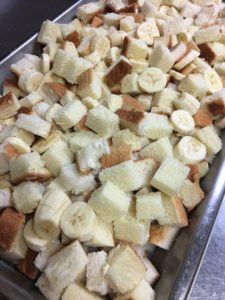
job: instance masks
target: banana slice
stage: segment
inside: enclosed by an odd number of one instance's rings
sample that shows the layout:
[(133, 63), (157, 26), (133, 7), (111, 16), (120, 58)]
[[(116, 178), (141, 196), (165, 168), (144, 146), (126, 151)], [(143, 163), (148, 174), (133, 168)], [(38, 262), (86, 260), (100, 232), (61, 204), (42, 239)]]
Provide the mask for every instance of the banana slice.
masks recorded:
[(34, 251), (38, 252), (45, 248), (49, 242), (49, 239), (44, 239), (40, 237), (34, 232), (33, 227), (33, 221), (31, 218), (26, 224), (23, 231), (23, 235), (25, 240), (28, 247)]
[(84, 202), (80, 201), (73, 203), (67, 207), (63, 214), (60, 222), (61, 228), (64, 234), (70, 238), (74, 238), (73, 239), (77, 238), (81, 241), (87, 241), (91, 239), (92, 237), (93, 226), (96, 219), (96, 216), (93, 210), (89, 205)]
[(39, 87), (43, 80), (43, 75), (39, 72), (32, 70), (27, 72), (22, 73), (20, 77), (19, 78), (18, 84), (21, 89), (26, 93), (30, 93), (34, 91)]
[(110, 49), (110, 41), (107, 37), (101, 36), (97, 36), (95, 37), (94, 37), (91, 43), (91, 50), (92, 52), (96, 51), (100, 56), (101, 58), (105, 58), (106, 57), (108, 52)]
[(37, 235), (45, 239), (51, 239), (55, 238), (59, 235), (60, 231), (60, 220), (62, 215), (64, 211), (71, 202), (70, 198), (62, 191), (58, 189), (50, 189), (44, 196), (38, 206), (35, 212), (33, 227), (34, 230)]
[(195, 123), (193, 118), (189, 112), (184, 110), (177, 110), (173, 112), (171, 116), (171, 121), (174, 126), (176, 131), (182, 134), (186, 134), (193, 130), (195, 127)]
[(149, 93), (153, 93), (158, 92), (162, 90), (165, 88), (167, 81), (166, 74), (163, 73), (160, 69), (152, 67), (147, 69), (143, 72), (140, 75), (138, 79), (138, 83), (140, 87), (144, 92)]
[(190, 164), (197, 164), (206, 158), (207, 154), (206, 146), (196, 138), (189, 136), (184, 136), (177, 145), (174, 150), (174, 156), (185, 163)]
[(156, 37), (160, 36), (159, 31), (157, 27), (154, 19), (150, 19), (153, 21), (151, 22), (143, 22), (142, 25), (141, 23), (137, 29), (137, 34), (138, 38), (139, 38), (145, 41), (148, 45), (152, 45), (154, 40), (154, 37)]
[(221, 79), (217, 72), (214, 69), (210, 68), (206, 70), (205, 71), (203, 75), (203, 76), (208, 85), (208, 89), (210, 93), (214, 93), (220, 91), (222, 88), (223, 90), (223, 84)]

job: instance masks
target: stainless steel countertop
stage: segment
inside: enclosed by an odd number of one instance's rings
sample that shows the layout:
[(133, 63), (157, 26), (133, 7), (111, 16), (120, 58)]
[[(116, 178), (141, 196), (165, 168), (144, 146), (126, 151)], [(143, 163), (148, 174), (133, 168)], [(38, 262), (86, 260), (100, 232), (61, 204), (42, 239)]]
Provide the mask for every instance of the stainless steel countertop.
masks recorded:
[(200, 300), (204, 299), (217, 300), (225, 300), (225, 198), (222, 205), (211, 235), (211, 237), (204, 255), (201, 266), (199, 271), (189, 298), (191, 300)]

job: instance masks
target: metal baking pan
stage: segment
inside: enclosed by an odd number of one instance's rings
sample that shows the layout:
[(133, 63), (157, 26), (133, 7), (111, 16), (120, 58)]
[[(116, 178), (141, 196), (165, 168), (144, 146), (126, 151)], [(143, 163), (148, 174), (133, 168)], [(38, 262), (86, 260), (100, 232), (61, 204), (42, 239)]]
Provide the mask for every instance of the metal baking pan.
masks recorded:
[[(224, 176), (225, 172), (225, 147), (218, 155), (211, 166), (210, 171), (202, 183), (206, 196), (199, 206), (189, 215), (189, 226), (181, 230), (171, 250), (168, 252), (157, 247), (153, 251), (150, 258), (160, 273), (160, 278), (154, 287), (156, 291), (156, 300), (163, 300), (171, 299), (178, 300), (188, 299), (202, 261), (207, 245), (209, 241), (211, 232), (221, 206), (225, 190)], [(12, 265), (0, 260), (0, 299), (21, 300), (43, 300), (45, 299), (35, 287), (33, 282), (17, 271)], [(37, 34), (13, 52), (0, 63), (0, 82), (2, 83), (4, 78), (10, 75), (9, 69), (11, 64), (17, 61), (26, 53), (40, 53), (40, 49), (36, 42)], [(54, 20), (60, 23), (65, 23), (70, 21), (75, 15), (77, 6), (91, 1), (81, 0), (71, 7)], [(225, 132), (222, 137), (224, 143), (225, 141)]]

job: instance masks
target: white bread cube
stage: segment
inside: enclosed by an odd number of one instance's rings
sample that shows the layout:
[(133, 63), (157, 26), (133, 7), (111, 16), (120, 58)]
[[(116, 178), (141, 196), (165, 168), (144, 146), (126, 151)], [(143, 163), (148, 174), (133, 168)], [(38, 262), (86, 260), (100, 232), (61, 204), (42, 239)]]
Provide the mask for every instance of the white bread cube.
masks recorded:
[(80, 56), (86, 56), (90, 54), (90, 48), (91, 42), (93, 37), (91, 36), (85, 36), (82, 40), (80, 44), (77, 48), (77, 50)]
[(119, 130), (119, 117), (115, 114), (105, 107), (101, 105), (100, 105), (95, 108), (89, 111), (87, 116), (86, 125), (88, 127), (94, 131), (101, 136), (110, 137), (114, 134), (113, 133)]
[(72, 163), (74, 159), (72, 151), (69, 148), (66, 142), (62, 140), (57, 140), (42, 156), (42, 158), (53, 175), (56, 176), (58, 175), (60, 170), (62, 166)]
[(114, 234), (116, 238), (117, 239), (125, 242), (132, 243), (140, 245), (144, 245), (148, 240), (149, 236), (150, 222), (136, 219), (134, 216), (129, 215), (125, 215), (117, 219), (113, 222), (114, 226)]
[(205, 177), (209, 171), (209, 163), (207, 161), (203, 161), (201, 162), (197, 165), (199, 173), (199, 177), (200, 179)]
[(131, 72), (132, 68), (132, 66), (129, 61), (126, 57), (122, 55), (106, 70), (105, 75), (105, 80), (107, 81), (108, 85), (112, 87), (115, 86), (117, 87), (118, 85), (120, 88), (120, 83), (124, 76)]
[(80, 33), (82, 29), (82, 25), (79, 19), (77, 18), (73, 19), (70, 23), (64, 24), (59, 24), (61, 32), (64, 38), (67, 37), (67, 36), (75, 31), (78, 31), (76, 32)]
[[(87, 289), (76, 283), (73, 283), (67, 287), (61, 299), (64, 300), (102, 300), (104, 299), (88, 291)], [(54, 300), (56, 300), (55, 298)]]
[(20, 105), (20, 104), (16, 96), (11, 92), (10, 92), (5, 95), (1, 97), (0, 98), (0, 120), (4, 120), (9, 118), (17, 114), (18, 109), (19, 111)]
[(194, 37), (196, 44), (202, 44), (208, 42), (215, 42), (219, 40), (220, 40), (221, 36), (220, 30), (220, 26), (216, 25), (218, 26), (211, 26), (207, 28), (204, 28), (199, 30), (195, 33)]
[(195, 134), (196, 137), (203, 143), (204, 143), (207, 149), (207, 153), (209, 156), (217, 154), (222, 148), (222, 142), (219, 136), (213, 126), (208, 126), (201, 129), (196, 129)]
[(182, 80), (181, 81), (178, 87), (179, 91), (188, 93), (197, 98), (199, 97), (200, 98), (204, 96), (205, 96), (208, 91), (208, 85), (201, 74), (190, 74), (187, 76)]
[(173, 127), (169, 120), (167, 116), (154, 113), (147, 113), (144, 118), (138, 125), (138, 131), (140, 135), (145, 136), (151, 139), (156, 140), (166, 136), (172, 135)]
[(103, 138), (98, 139), (98, 140), (91, 142), (81, 149), (77, 151), (77, 155), (76, 155), (78, 167), (80, 172), (85, 174), (89, 172), (90, 170), (91, 169), (95, 169), (101, 166), (100, 165), (99, 159), (105, 154), (109, 154), (110, 150), (107, 139)]
[(44, 120), (43, 119), (36, 115), (29, 115), (21, 113), (22, 114), (19, 114), (16, 122), (16, 126), (34, 134), (35, 135), (45, 138), (47, 138), (50, 133), (52, 127), (50, 123)]
[(169, 157), (173, 158), (173, 148), (171, 143), (168, 137), (164, 137), (152, 143), (151, 143), (140, 151), (140, 157), (143, 158), (152, 158), (161, 163), (165, 158)]
[(114, 48), (114, 46), (119, 47), (121, 47), (122, 46), (124, 37), (127, 35), (124, 31), (112, 30), (110, 31), (109, 31), (107, 35), (111, 42), (111, 44)]
[(4, 187), (6, 188), (2, 188), (1, 186), (0, 191), (0, 207), (1, 211), (2, 209), (7, 207), (11, 207), (12, 205), (11, 193), (10, 188)]
[(127, 57), (129, 59), (146, 59), (147, 56), (149, 51), (147, 46), (145, 42), (144, 41), (140, 39), (136, 39), (132, 37), (127, 37), (127, 35), (124, 39), (123, 44), (123, 55)]
[(57, 51), (59, 49), (60, 45), (59, 43), (53, 42), (49, 42), (43, 49), (43, 53), (45, 53), (49, 55), (51, 63), (53, 61)]
[(120, 30), (124, 31), (125, 32), (130, 32), (135, 29), (135, 21), (133, 16), (127, 16), (120, 20)]
[(87, 111), (86, 107), (83, 105), (81, 101), (77, 100), (67, 103), (58, 113), (57, 113), (54, 119), (57, 124), (62, 127), (62, 129), (66, 131), (68, 129), (72, 127), (79, 122), (86, 113)]
[(113, 227), (112, 223), (108, 223), (99, 218), (97, 218), (94, 225), (92, 238), (88, 241), (86, 243), (87, 246), (96, 247), (114, 247), (115, 243), (114, 240), (114, 236)]
[(184, 183), (189, 173), (190, 169), (190, 168), (186, 166), (181, 162), (171, 157), (167, 157), (161, 164), (159, 168), (156, 172), (151, 181), (151, 185), (169, 196), (172, 196), (178, 192)]
[(105, 97), (104, 98), (104, 104), (110, 111), (115, 112), (122, 107), (123, 103), (123, 99), (121, 95), (111, 94)]
[(196, 114), (200, 107), (200, 102), (195, 97), (190, 94), (183, 92), (181, 94), (179, 99), (175, 99), (174, 101), (174, 105), (177, 110), (181, 109), (182, 110), (188, 111), (191, 115), (192, 116)]
[(140, 195), (136, 197), (136, 215), (138, 220), (145, 220), (150, 221), (157, 220), (162, 217), (163, 217), (164, 213), (165, 213), (164, 210), (161, 193), (159, 192), (153, 192), (145, 195)]
[(18, 77), (23, 73), (24, 73), (31, 70), (41, 71), (41, 67), (40, 66), (41, 60), (38, 56), (30, 54), (25, 54), (23, 58), (18, 61), (10, 66), (10, 70)]
[(150, 66), (155, 67), (160, 69), (165, 73), (166, 73), (171, 69), (175, 62), (174, 56), (166, 46), (162, 44), (160, 44), (154, 49), (153, 50), (150, 57)]
[(154, 266), (148, 258), (144, 257), (142, 257), (142, 260), (146, 269), (146, 272), (144, 278), (149, 285), (151, 286), (155, 284), (159, 277), (160, 276), (158, 272)]
[(174, 68), (179, 71), (183, 70), (186, 67), (196, 59), (200, 54), (200, 52), (194, 49), (191, 49), (181, 60), (174, 65)]
[(55, 142), (62, 139), (61, 132), (57, 131), (52, 131), (50, 135), (46, 138), (48, 139), (40, 139), (35, 142), (32, 146), (32, 150), (37, 152), (41, 154), (48, 150)]
[(129, 144), (132, 146), (132, 150), (133, 152), (141, 150), (144, 147), (149, 143), (149, 141), (148, 139), (144, 137), (140, 137), (136, 135), (128, 129), (123, 129), (125, 130), (121, 130), (113, 134), (112, 138), (112, 142), (113, 146), (119, 146), (123, 144)]
[(160, 33), (158, 28), (156, 22), (155, 18), (150, 18), (150, 17), (146, 19), (146, 22), (141, 22), (137, 29), (137, 37), (143, 40), (147, 43), (148, 46), (153, 45), (154, 40), (156, 37), (160, 37)]
[(111, 9), (116, 12), (118, 12), (124, 9), (125, 7), (125, 5), (122, 0), (107, 0), (106, 3), (107, 6)]
[(191, 210), (195, 208), (201, 201), (204, 197), (204, 193), (201, 188), (198, 182), (197, 181), (193, 182), (187, 179), (184, 183), (179, 192), (179, 195), (184, 206), (189, 210)]
[(121, 88), (121, 93), (124, 94), (131, 94), (133, 95), (142, 93), (139, 87), (138, 82), (139, 75), (135, 73), (131, 73), (133, 74), (128, 74), (122, 79)]
[(217, 73), (221, 76), (224, 76), (225, 74), (225, 62), (220, 62), (222, 63), (218, 63), (214, 65), (214, 68)]
[(71, 150), (75, 153), (82, 148), (88, 145), (88, 144), (97, 140), (100, 138), (98, 135), (91, 131), (84, 130), (80, 130), (82, 131), (75, 133), (71, 139), (70, 138), (69, 145)]
[(92, 69), (88, 69), (79, 75), (78, 80), (78, 88), (77, 93), (80, 97), (84, 98), (85, 97), (91, 97), (95, 99), (97, 99), (101, 98), (101, 80), (94, 70)]
[(9, 93), (10, 92), (12, 92), (17, 98), (21, 96), (22, 96), (22, 92), (18, 86), (18, 84), (16, 80), (11, 78), (6, 78), (5, 80), (4, 78), (3, 87), (3, 95), (5, 95)]
[(61, 297), (61, 293), (62, 293), (59, 287), (55, 286), (54, 287), (50, 287), (49, 282), (45, 274), (43, 272), (42, 274), (38, 279), (35, 285), (38, 287), (41, 292), (47, 299), (52, 300), (59, 300)]
[(124, 294), (134, 289), (143, 278), (145, 271), (144, 265), (141, 260), (133, 250), (128, 246), (119, 246), (111, 250), (109, 254), (108, 259), (109, 268), (105, 276), (109, 284), (112, 289), (119, 293)]
[(121, 190), (115, 185), (111, 182), (107, 181), (99, 188), (93, 192), (88, 203), (94, 210), (98, 216), (104, 220), (104, 221), (109, 222), (115, 220), (119, 217), (128, 213), (129, 208), (131, 199)]
[(97, 252), (93, 252), (88, 254), (88, 261), (86, 275), (87, 281), (86, 286), (89, 291), (95, 292), (100, 294), (101, 295), (105, 295), (109, 292), (109, 288), (107, 282), (104, 277), (104, 268), (106, 264), (107, 260), (107, 253), (104, 251), (99, 251)]
[(37, 38), (38, 43), (40, 43), (46, 45), (50, 42), (55, 42), (60, 41), (62, 40), (62, 36), (59, 24), (55, 23), (51, 21), (48, 20), (43, 22), (39, 33), (38, 36), (38, 40)]
[(144, 59), (130, 59), (130, 62), (132, 66), (132, 71), (135, 73), (141, 74), (139, 73), (141, 73), (149, 67), (149, 61)]
[(14, 125), (10, 126), (8, 126), (4, 127), (2, 131), (0, 133), (0, 140), (2, 144), (6, 138), (11, 137), (17, 137), (21, 139), (27, 144), (30, 146), (34, 141), (34, 139), (35, 139), (33, 134), (25, 130)]
[(42, 183), (27, 181), (29, 182), (23, 182), (20, 184), (14, 187), (13, 196), (13, 201), (14, 205), (18, 212), (25, 213), (25, 214), (33, 212), (36, 207), (37, 207), (43, 196), (45, 189)]
[(103, 32), (103, 34), (99, 33), (94, 37), (93, 38), (91, 42), (91, 51), (92, 53), (96, 52), (100, 57), (100, 60), (106, 58), (108, 53), (110, 49), (110, 41), (106, 36), (105, 37)]
[(79, 56), (77, 49), (74, 43), (69, 41), (64, 41), (62, 45), (62, 49), (68, 53), (69, 53), (77, 57)]
[(57, 287), (62, 293), (65, 287), (74, 282), (82, 274), (85, 269), (88, 262), (88, 258), (82, 247), (78, 241), (74, 241), (69, 245), (65, 247), (57, 253), (50, 258), (45, 270), (44, 274), (45, 274), (47, 278), (49, 283), (49, 287), (53, 289), (57, 286)]
[(153, 95), (143, 94), (137, 96), (137, 100), (145, 107), (145, 111), (149, 111), (150, 110), (152, 105)]
[(153, 106), (162, 107), (166, 107), (173, 108), (173, 104), (176, 99), (178, 99), (178, 98), (180, 94), (179, 92), (172, 90), (168, 88), (164, 88), (162, 91), (155, 93), (152, 104)]
[(104, 14), (103, 17), (104, 24), (108, 25), (109, 27), (112, 26), (118, 27), (120, 23), (120, 20), (125, 16), (114, 13), (106, 13), (108, 14)]
[(150, 230), (150, 236), (149, 243), (157, 246), (161, 248), (166, 250), (170, 250), (171, 247), (180, 229), (181, 228), (169, 226), (161, 226), (158, 224), (152, 224)]
[(130, 292), (120, 296), (118, 296), (113, 300), (131, 300), (129, 299), (136, 300), (154, 300), (155, 298), (155, 293), (151, 286), (145, 281), (147, 280), (142, 279), (134, 289)]
[(103, 183), (109, 180), (116, 185), (122, 190), (126, 192), (133, 191), (137, 190), (141, 188), (145, 185), (149, 183), (156, 169), (156, 164), (154, 160), (150, 159), (151, 160), (144, 160), (136, 163), (132, 161), (126, 161), (112, 167), (104, 169), (100, 172), (99, 177), (100, 181)]
[(89, 2), (91, 3), (84, 4), (78, 7), (77, 12), (77, 17), (83, 21), (84, 23), (88, 23), (91, 19), (101, 11), (101, 6), (97, 3)]
[(34, 261), (35, 266), (41, 271), (44, 271), (48, 263), (49, 258), (57, 252), (62, 249), (62, 245), (58, 239), (57, 239), (50, 241), (45, 248), (41, 249), (41, 250), (36, 257)]
[(56, 54), (54, 60), (53, 68), (52, 70), (55, 74), (64, 78), (70, 83), (72, 84), (76, 84), (78, 79), (79, 75), (88, 69), (92, 67), (92, 63), (89, 61), (85, 59), (80, 57), (76, 57), (72, 54), (68, 53), (65, 51), (61, 49), (59, 49)]
[(188, 221), (186, 213), (181, 201), (176, 195), (172, 197), (168, 197), (167, 195), (163, 194), (162, 195), (162, 199), (165, 212), (165, 213), (162, 217), (158, 218), (159, 224), (165, 226), (184, 227), (188, 225)]
[(2, 175), (8, 172), (9, 170), (9, 162), (7, 156), (6, 157), (5, 145), (1, 144), (0, 147), (0, 175)]
[(99, 102), (95, 99), (94, 99), (91, 97), (86, 97), (82, 99), (82, 104), (84, 104), (88, 110), (92, 109), (98, 106), (99, 104)]
[(47, 121), (52, 124), (54, 125), (55, 118), (57, 118), (58, 114), (62, 111), (63, 107), (57, 103), (52, 104), (54, 105), (50, 105), (50, 106), (46, 112), (45, 117), (46, 121)]
[(39, 94), (37, 92), (33, 92), (29, 94), (23, 98), (19, 100), (20, 106), (23, 107), (31, 107), (40, 102), (43, 100), (43, 97)]
[(14, 158), (9, 162), (10, 166), (10, 174), (12, 182), (17, 183), (19, 183), (25, 180), (31, 180), (44, 181), (48, 180), (51, 176), (51, 174), (47, 168), (45, 167), (44, 162), (41, 158), (41, 156), (36, 152), (30, 152), (32, 153), (27, 153), (19, 155), (18, 157)]

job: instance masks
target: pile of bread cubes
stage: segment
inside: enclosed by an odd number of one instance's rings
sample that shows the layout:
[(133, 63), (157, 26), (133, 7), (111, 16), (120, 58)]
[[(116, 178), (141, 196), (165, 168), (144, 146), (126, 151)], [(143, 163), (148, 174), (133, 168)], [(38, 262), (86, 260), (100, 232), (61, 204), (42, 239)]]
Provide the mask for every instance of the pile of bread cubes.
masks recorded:
[(218, 0), (104, 0), (78, 6), (76, 18), (68, 24), (58, 24), (48, 20), (42, 24), (37, 40), (43, 47), (42, 57), (26, 54), (10, 68), (15, 77), (5, 79), (0, 104), (0, 256), (15, 263), (20, 271), (33, 279), (37, 279), (36, 285), (48, 300), (95, 300), (99, 299), (130, 300), (150, 300), (156, 297), (152, 287), (160, 275), (148, 257), (149, 252), (156, 246), (169, 250), (179, 229), (188, 225), (188, 214), (205, 198), (199, 180), (206, 175), (215, 156), (222, 148), (220, 133), (225, 126), (225, 5)]

